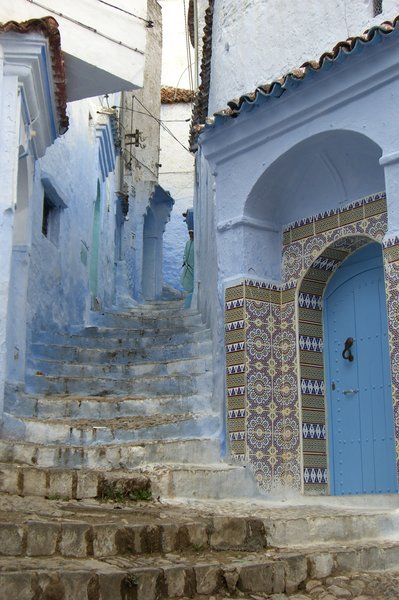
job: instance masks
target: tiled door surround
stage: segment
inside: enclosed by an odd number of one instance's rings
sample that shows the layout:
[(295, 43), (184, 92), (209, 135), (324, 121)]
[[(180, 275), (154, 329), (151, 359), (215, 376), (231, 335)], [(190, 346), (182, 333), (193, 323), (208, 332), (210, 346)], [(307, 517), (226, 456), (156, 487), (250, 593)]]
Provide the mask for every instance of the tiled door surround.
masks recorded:
[(383, 240), (387, 227), (386, 202), (385, 193), (379, 193), (361, 199), (342, 208), (313, 216), (287, 226), (283, 232), (282, 285), (251, 279), (243, 280), (225, 289), (225, 327), (228, 428), (231, 455), (238, 460), (248, 461), (260, 486), (266, 491), (278, 491), (280, 487), (312, 494), (328, 494), (328, 478), (323, 343), (323, 292), (331, 275), (348, 255), (370, 241), (383, 242), (392, 374), (393, 404), (397, 453), (399, 458), (399, 318), (399, 239)]

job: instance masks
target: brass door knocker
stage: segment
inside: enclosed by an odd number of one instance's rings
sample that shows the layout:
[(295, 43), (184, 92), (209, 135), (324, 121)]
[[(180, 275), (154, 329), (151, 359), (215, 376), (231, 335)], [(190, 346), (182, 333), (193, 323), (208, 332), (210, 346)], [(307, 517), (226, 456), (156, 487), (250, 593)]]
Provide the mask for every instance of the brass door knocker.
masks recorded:
[(351, 348), (354, 342), (354, 338), (348, 337), (345, 342), (344, 347), (344, 349), (342, 353), (342, 357), (350, 362), (354, 361), (354, 356), (352, 355)]

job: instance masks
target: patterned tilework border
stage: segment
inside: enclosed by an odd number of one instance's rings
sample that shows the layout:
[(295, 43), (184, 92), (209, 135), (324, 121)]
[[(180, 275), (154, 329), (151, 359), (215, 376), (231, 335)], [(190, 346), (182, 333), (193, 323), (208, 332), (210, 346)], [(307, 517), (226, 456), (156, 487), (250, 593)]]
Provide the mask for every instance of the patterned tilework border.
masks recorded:
[[(381, 241), (387, 229), (385, 193), (366, 197), (343, 208), (311, 217), (286, 227), (284, 236), (282, 285), (250, 279), (225, 290), (225, 324), (228, 425), (231, 454), (239, 459), (248, 459), (260, 485), (267, 490), (287, 485), (299, 490), (302, 484), (306, 493), (328, 493), (328, 483), (322, 313), (322, 298), (325, 286), (332, 274), (349, 254), (371, 240)], [(399, 237), (383, 242), (387, 290), (396, 439), (399, 440), (399, 299)], [(298, 389), (298, 367), (300, 371), (300, 384)], [(295, 342), (297, 332), (299, 341), (298, 348)], [(302, 404), (299, 409), (299, 392)]]
[(295, 319), (295, 289), (291, 284), (283, 288), (275, 284), (247, 279), (241, 284), (225, 290), (225, 336), (228, 419), (228, 427), (231, 455), (239, 460), (248, 459), (260, 486), (268, 492), (274, 487), (288, 486), (292, 489), (301, 490), (301, 470), (299, 414), (296, 364)]
[(245, 332), (244, 309), (244, 284), (240, 284), (225, 290), (225, 340), (226, 362), (227, 406), (227, 428), (231, 454), (238, 460), (246, 460), (246, 381), (245, 356)]
[(396, 443), (397, 473), (399, 482), (399, 238), (388, 239), (384, 244), (385, 279), (386, 283), (389, 338), (391, 361), (392, 393), (393, 397), (393, 412)]
[[(298, 324), (301, 407), (303, 475), (304, 493), (328, 493), (328, 474), (326, 428), (326, 410), (323, 344), (323, 305), (322, 298), (326, 284), (334, 272), (348, 255), (373, 239), (381, 242), (386, 230), (386, 209), (385, 194), (378, 194), (361, 200), (340, 211), (334, 211), (319, 216), (324, 224), (320, 228), (318, 218), (312, 217), (306, 222), (300, 222), (297, 226), (300, 231), (296, 233), (293, 227), (288, 231), (293, 242), (285, 245), (284, 252), (286, 269), (284, 278), (298, 280), (303, 276), (298, 292)], [(307, 227), (308, 235), (301, 240)]]
[[(369, 195), (348, 204), (343, 207), (329, 210), (294, 222), (287, 225), (284, 229), (284, 234), (288, 234), (283, 243), (289, 243), (301, 237), (309, 237), (326, 230), (339, 227), (386, 211), (386, 193), (384, 191)], [(296, 230), (292, 237), (289, 234), (292, 230)], [(314, 227), (306, 227), (313, 224), (315, 224)]]
[[(292, 489), (301, 489), (299, 441), (300, 433), (298, 424), (297, 387), (296, 377), (292, 373), (295, 364), (288, 357), (295, 353), (295, 335), (292, 329), (294, 308), (286, 314), (287, 308), (282, 305), (282, 293), (273, 288), (269, 289), (246, 285), (245, 294), (246, 298), (247, 360), (247, 434), (248, 456), (251, 465), (255, 466), (254, 471), (259, 484), (268, 492), (275, 486), (288, 486)], [(283, 364), (287, 363), (288, 368), (283, 370)]]

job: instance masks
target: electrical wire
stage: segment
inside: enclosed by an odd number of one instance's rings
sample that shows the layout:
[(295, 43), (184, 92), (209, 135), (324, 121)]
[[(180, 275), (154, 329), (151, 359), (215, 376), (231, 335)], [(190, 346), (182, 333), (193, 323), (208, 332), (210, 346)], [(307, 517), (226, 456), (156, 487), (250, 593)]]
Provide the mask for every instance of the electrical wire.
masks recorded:
[(44, 5), (40, 3), (35, 0), (25, 0), (47, 11), (65, 19), (106, 39), (121, 46), (140, 54), (144, 56), (145, 52), (137, 48), (128, 45), (106, 34), (102, 33), (96, 29), (62, 13), (55, 10)]
[(150, 20), (137, 15), (124, 9), (114, 5), (104, 0), (98, 0), (99, 2), (122, 12), (145, 22), (147, 27), (151, 28), (155, 24)]
[(161, 127), (179, 143), (185, 150), (191, 154), (190, 150), (176, 137), (164, 123), (162, 120), (153, 115), (145, 105), (135, 96), (134, 96), (137, 102), (146, 110), (149, 115), (159, 123)]
[[(141, 111), (136, 109), (131, 109), (127, 107), (123, 107), (115, 105), (109, 108), (116, 109), (120, 109), (127, 110), (134, 113), (143, 115), (148, 116), (158, 121), (158, 120), (155, 116), (148, 114), (148, 112)], [(167, 123), (169, 122), (173, 123), (178, 122), (190, 122), (192, 118), (187, 118), (189, 119), (165, 119), (159, 120), (160, 121), (163, 123)]]
[(131, 158), (137, 162), (145, 168), (158, 180), (158, 174), (154, 173), (149, 167), (142, 162), (135, 156), (129, 151), (130, 158)]
[[(157, 174), (149, 167), (141, 161), (133, 154), (131, 150), (125, 147), (124, 149), (123, 147), (123, 152), (124, 152), (128, 155), (130, 159), (134, 159), (134, 160), (145, 168), (157, 179), (158, 179), (158, 174)], [(119, 125), (126, 133), (127, 129), (120, 120), (119, 122)]]
[[(171, 122), (190, 122), (192, 118), (187, 118), (189, 119), (164, 119), (160, 120), (164, 123)], [(148, 116), (151, 116), (151, 118), (156, 118), (151, 115), (150, 115), (146, 112), (137, 110), (138, 109), (130, 109), (127, 107), (123, 107), (124, 111), (125, 110), (128, 110), (134, 113), (143, 115)], [(113, 105), (111, 108), (122, 108), (122, 107)]]
[[(153, 115), (141, 101), (136, 97), (132, 95), (132, 98), (136, 99), (140, 104), (146, 111), (146, 112), (139, 111), (135, 109), (131, 109), (127, 107), (114, 105), (110, 108), (118, 108), (124, 110), (131, 111), (133, 114), (134, 112), (148, 116), (152, 118), (159, 123), (162, 128), (170, 135), (191, 155), (190, 151), (173, 133), (164, 123), (167, 122), (174, 122), (172, 121), (164, 121), (160, 119)], [(192, 119), (187, 119), (189, 120), (184, 120), (184, 122), (188, 122)], [(133, 105), (133, 100), (132, 103)]]

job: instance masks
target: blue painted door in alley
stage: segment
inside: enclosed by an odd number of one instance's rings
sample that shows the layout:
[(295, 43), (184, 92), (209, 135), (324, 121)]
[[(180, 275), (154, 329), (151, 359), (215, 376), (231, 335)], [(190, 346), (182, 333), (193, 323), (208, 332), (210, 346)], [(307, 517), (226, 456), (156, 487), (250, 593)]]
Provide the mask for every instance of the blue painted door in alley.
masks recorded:
[(391, 381), (384, 276), (381, 245), (372, 242), (351, 255), (335, 273), (327, 286), (324, 302), (326, 372), (326, 387), (328, 410), (328, 424), (330, 493), (335, 495), (354, 494), (397, 493), (397, 486)]

